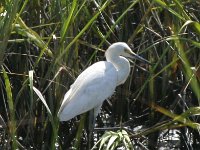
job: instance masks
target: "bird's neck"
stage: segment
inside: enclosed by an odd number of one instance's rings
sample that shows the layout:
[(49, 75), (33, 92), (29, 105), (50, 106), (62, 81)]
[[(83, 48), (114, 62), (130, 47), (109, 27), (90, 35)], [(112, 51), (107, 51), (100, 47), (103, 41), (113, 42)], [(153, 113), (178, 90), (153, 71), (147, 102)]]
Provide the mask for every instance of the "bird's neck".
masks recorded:
[(121, 56), (117, 56), (119, 57), (111, 57), (107, 58), (107, 61), (112, 63), (116, 69), (118, 73), (118, 80), (117, 85), (123, 84), (126, 80), (127, 79), (130, 72), (130, 65), (129, 61), (125, 58)]

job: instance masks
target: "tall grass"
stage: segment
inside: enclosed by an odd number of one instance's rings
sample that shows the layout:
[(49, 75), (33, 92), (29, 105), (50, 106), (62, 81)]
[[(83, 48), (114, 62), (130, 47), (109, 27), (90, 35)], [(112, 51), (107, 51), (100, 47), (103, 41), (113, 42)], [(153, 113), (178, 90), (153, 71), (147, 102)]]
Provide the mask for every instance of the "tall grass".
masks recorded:
[[(199, 1), (185, 0), (181, 1), (175, 0), (152, 0), (108, 0), (90, 1), (86, 0), (50, 1), (45, 0), (39, 1), (0, 1), (0, 63), (1, 67), (0, 120), (0, 149), (84, 149), (95, 145), (92, 149), (115, 149), (120, 146), (129, 149), (153, 149), (161, 147), (171, 148), (194, 149), (200, 149), (199, 119), (200, 109), (200, 56), (199, 50), (200, 20)], [(89, 135), (88, 126), (88, 114), (82, 117), (78, 116), (67, 122), (58, 122), (57, 113), (64, 95), (77, 76), (87, 67), (94, 62), (105, 59), (104, 52), (109, 45), (118, 41), (127, 42), (134, 51), (153, 63), (153, 66), (133, 62), (131, 74), (125, 84), (117, 88), (115, 94), (104, 103), (101, 112), (97, 118), (93, 141), (88, 139)], [(166, 138), (172, 138), (171, 131), (179, 131), (179, 141), (177, 145), (170, 145), (171, 140), (165, 141)]]

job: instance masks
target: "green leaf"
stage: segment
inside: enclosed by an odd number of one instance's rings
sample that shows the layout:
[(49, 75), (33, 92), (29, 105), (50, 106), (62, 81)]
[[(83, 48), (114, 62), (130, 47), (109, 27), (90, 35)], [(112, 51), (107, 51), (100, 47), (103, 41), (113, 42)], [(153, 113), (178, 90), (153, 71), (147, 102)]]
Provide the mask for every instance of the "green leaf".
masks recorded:
[(199, 35), (200, 33), (200, 23), (199, 22), (195, 22), (193, 23), (195, 28), (198, 32)]
[(6, 89), (7, 99), (9, 110), (10, 115), (9, 122), (8, 124), (11, 137), (12, 137), (13, 143), (12, 142), (13, 149), (17, 149), (17, 146), (16, 131), (17, 128), (16, 127), (15, 112), (14, 103), (12, 94), (10, 81), (6, 72), (4, 68), (2, 66), (4, 80), (5, 82)]
[(200, 115), (200, 107), (190, 107), (187, 111), (181, 114), (181, 116), (186, 118), (187, 117), (194, 115)]
[(101, 140), (99, 148), (99, 150), (101, 150), (101, 149), (103, 146), (104, 144), (105, 146), (106, 142), (111, 136), (110, 132), (106, 132), (101, 138), (100, 140)]
[(115, 140), (117, 140), (118, 136), (119, 135), (112, 135), (111, 138), (110, 138), (108, 143), (107, 146), (106, 150), (109, 150), (112, 145), (114, 144)]
[(180, 27), (179, 34), (186, 26), (191, 25), (195, 28), (199, 35), (200, 33), (200, 23), (195, 21), (189, 20), (187, 20), (181, 28)]
[(132, 149), (133, 149), (133, 146), (130, 138), (128, 134), (125, 130), (122, 130), (122, 133), (126, 142), (127, 143), (129, 148)]
[[(111, 1), (112, 0), (109, 0), (107, 1), (103, 4), (99, 10), (88, 22), (83, 28), (73, 39), (61, 53), (56, 59), (54, 62), (54, 64), (55, 66), (68, 51), (73, 44), (81, 37), (79, 36), (82, 36), (85, 32), (97, 18), (101, 13), (109, 4)], [(52, 69), (51, 66), (50, 69)]]
[(123, 138), (123, 135), (120, 129), (118, 132), (118, 133), (120, 140), (121, 142)]
[(163, 7), (167, 7), (167, 4), (164, 2), (160, 0), (154, 0), (156, 3)]
[(48, 55), (49, 57), (53, 57), (53, 55), (51, 51), (48, 47), (47, 45), (37, 33), (26, 25), (24, 21), (19, 17), (17, 20), (17, 24), (15, 24), (14, 28), (15, 32), (16, 32), (21, 35), (28, 38), (30, 40), (28, 41), (33, 41), (35, 44), (36, 45), (44, 51), (41, 51), (42, 54), (44, 54), (44, 53)]
[(10, 81), (6, 72), (3, 67), (3, 75), (5, 82), (6, 89), (7, 99), (8, 104), (10, 113), (10, 119), (12, 119), (12, 121), (15, 117), (15, 112), (13, 98), (12, 94)]
[(116, 150), (116, 147), (119, 146), (119, 145), (121, 141), (120, 140), (116, 140), (113, 144), (111, 148), (109, 149), (112, 150)]
[(160, 0), (154, 0), (154, 2), (155, 2), (162, 7), (166, 9), (170, 12), (177, 17), (182, 20), (186, 20), (185, 19), (182, 15), (178, 13), (174, 10), (169, 7), (171, 6), (169, 6), (164, 2)]
[[(13, 27), (12, 26), (14, 21), (20, 4), (20, 0), (14, 0), (16, 1), (12, 1), (8, 3), (8, 8), (9, 8), (11, 9), (7, 9), (6, 12), (5, 16), (0, 22), (1, 26), (0, 24), (0, 41), (3, 41), (1, 42), (0, 43), (0, 66), (2, 65), (4, 56), (6, 51), (7, 51), (7, 47), (8, 41), (10, 37)], [(1, 3), (0, 5), (1, 7)]]
[(46, 102), (46, 101), (39, 90), (33, 86), (33, 89), (38, 96), (45, 106), (47, 110), (47, 111), (50, 115), (51, 117), (52, 115), (52, 114)]
[(30, 91), (30, 100), (31, 98), (30, 106), (31, 104), (30, 108), (32, 109), (33, 101), (33, 70), (29, 71), (29, 77)]
[(106, 150), (113, 150), (122, 143), (127, 149), (133, 149), (133, 146), (128, 134), (125, 130), (118, 130), (117, 132), (109, 131), (104, 134), (98, 142), (94, 145), (93, 150), (97, 145), (97, 143), (98, 145), (100, 141), (100, 143), (99, 150), (103, 149), (106, 145)]
[(65, 22), (64, 23), (61, 30), (61, 37), (60, 42), (61, 40), (60, 44), (61, 43), (64, 41), (66, 33), (71, 22), (72, 22), (74, 11), (76, 7), (77, 3), (77, 0), (73, 0), (72, 6), (67, 19), (63, 21)]

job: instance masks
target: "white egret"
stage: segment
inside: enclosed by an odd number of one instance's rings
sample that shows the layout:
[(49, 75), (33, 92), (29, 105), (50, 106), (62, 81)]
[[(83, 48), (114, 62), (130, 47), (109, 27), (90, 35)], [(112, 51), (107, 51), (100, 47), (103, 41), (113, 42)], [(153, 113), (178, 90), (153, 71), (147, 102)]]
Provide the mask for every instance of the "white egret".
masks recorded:
[(135, 54), (126, 43), (118, 42), (113, 44), (109, 47), (105, 53), (106, 61), (102, 61), (95, 63), (82, 72), (71, 86), (69, 90), (65, 95), (63, 101), (59, 110), (58, 115), (60, 121), (67, 121), (78, 115), (79, 115), (92, 109), (94, 109), (94, 116), (96, 117), (98, 114), (102, 105), (103, 101), (109, 97), (114, 93), (115, 89), (118, 85), (123, 84), (126, 80), (130, 72), (130, 62), (125, 58), (137, 59), (149, 63), (145, 59)]

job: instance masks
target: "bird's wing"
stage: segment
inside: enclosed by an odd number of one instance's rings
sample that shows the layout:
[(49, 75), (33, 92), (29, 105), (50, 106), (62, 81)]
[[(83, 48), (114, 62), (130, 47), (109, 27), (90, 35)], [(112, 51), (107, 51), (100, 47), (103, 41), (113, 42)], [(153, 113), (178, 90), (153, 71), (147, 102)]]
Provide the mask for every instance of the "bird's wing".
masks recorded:
[(117, 85), (117, 72), (115, 68), (111, 63), (102, 61), (94, 64), (86, 69), (85, 71), (80, 74), (74, 83), (71, 87), (69, 91), (65, 94), (64, 99), (60, 108), (58, 115), (59, 116), (61, 120), (68, 120), (74, 117), (75, 116), (87, 111), (102, 104), (103, 101), (107, 98), (112, 95)]

